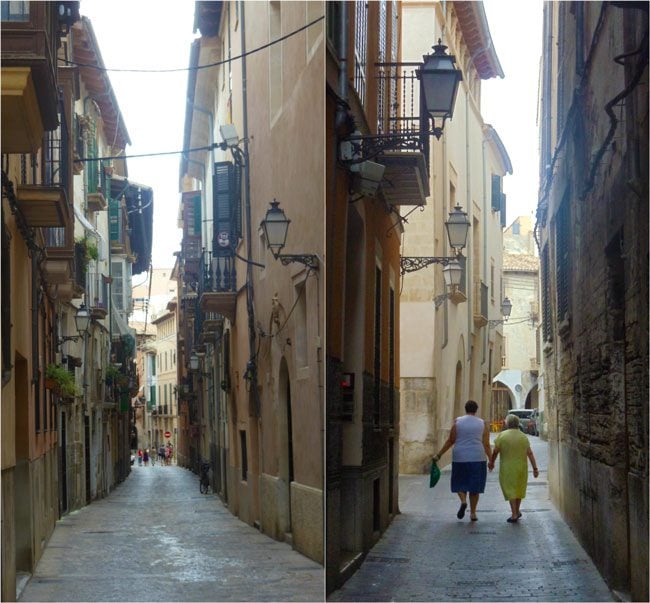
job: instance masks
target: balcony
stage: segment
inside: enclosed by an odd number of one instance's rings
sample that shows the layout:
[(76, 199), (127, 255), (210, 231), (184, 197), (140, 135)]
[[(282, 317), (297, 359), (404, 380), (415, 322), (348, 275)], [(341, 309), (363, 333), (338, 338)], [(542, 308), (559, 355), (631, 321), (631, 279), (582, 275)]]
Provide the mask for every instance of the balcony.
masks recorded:
[[(35, 153), (40, 147), (44, 130), (54, 130), (59, 122), (57, 111), (58, 100), (56, 70), (56, 58), (60, 34), (79, 17), (79, 2), (16, 2), (2, 2), (2, 33), (1, 48), (2, 70), (2, 153)], [(71, 9), (70, 14), (60, 18), (57, 11), (60, 3)]]
[(429, 135), (427, 131), (427, 123), (422, 121), (420, 114), (420, 83), (416, 75), (416, 68), (420, 64), (410, 63), (376, 63), (375, 68), (375, 77), (377, 81), (378, 116), (376, 141), (372, 145), (381, 150), (376, 160), (385, 166), (382, 184), (382, 192), (387, 202), (393, 205), (424, 205), (430, 193), (429, 180)]
[(480, 281), (475, 281), (474, 286), (474, 292), (473, 313), (474, 325), (477, 327), (485, 327), (488, 323), (488, 286)]
[(87, 305), (89, 306), (92, 318), (100, 320), (106, 318), (108, 311), (108, 285), (104, 276), (98, 271), (94, 271), (87, 274)]
[(32, 184), (28, 185), (18, 185), (16, 194), (18, 205), (29, 227), (65, 227), (69, 220), (69, 211), (67, 198), (65, 190), (59, 186), (52, 186)]
[(235, 321), (237, 292), (236, 291), (236, 275), (234, 257), (226, 256), (213, 257), (211, 252), (204, 252), (200, 266), (199, 285), (199, 305), (202, 312), (220, 314), (233, 322)]

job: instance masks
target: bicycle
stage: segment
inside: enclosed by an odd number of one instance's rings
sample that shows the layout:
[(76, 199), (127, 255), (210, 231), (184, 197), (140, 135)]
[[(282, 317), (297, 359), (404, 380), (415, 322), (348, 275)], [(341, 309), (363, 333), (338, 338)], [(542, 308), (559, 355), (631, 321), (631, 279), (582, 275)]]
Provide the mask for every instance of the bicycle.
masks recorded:
[(210, 464), (204, 461), (200, 463), (200, 471), (199, 475), (200, 483), (200, 492), (203, 494), (207, 494), (208, 492), (210, 482), (209, 481), (209, 476)]

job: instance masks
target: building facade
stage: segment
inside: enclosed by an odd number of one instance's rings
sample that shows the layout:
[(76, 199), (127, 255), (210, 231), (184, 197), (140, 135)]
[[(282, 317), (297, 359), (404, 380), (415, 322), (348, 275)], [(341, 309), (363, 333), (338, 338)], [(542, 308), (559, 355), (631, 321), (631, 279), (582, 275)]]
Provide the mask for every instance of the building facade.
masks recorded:
[(539, 345), (539, 259), (536, 253), (532, 219), (527, 216), (519, 216), (503, 232), (503, 297), (511, 301), (511, 313), (507, 321), (503, 322), (503, 351), (501, 369), (493, 379), (492, 402), (490, 413), (491, 420), (498, 423), (504, 419), (509, 409), (520, 408), (533, 408), (539, 410), (540, 418), (538, 427), (541, 431), (544, 420), (544, 410), (539, 398), (538, 381), (540, 368)]
[[(185, 148), (209, 147), (188, 153), (181, 161), (182, 198), (179, 217), (184, 233), (178, 269), (180, 319), (178, 362), (184, 366), (178, 380), (182, 391), (180, 433), (190, 441), (179, 443), (179, 452), (194, 469), (201, 458), (210, 461), (213, 488), (228, 504), (230, 512), (274, 538), (291, 542), (296, 550), (323, 563), (323, 391), (322, 340), (324, 332), (323, 197), (323, 99), (324, 45), (323, 2), (283, 3), (196, 2), (196, 27), (201, 35), (191, 46), (190, 67), (223, 62), (210, 68), (190, 72), (185, 131)], [(278, 260), (269, 252), (262, 222), (275, 199), (291, 221), (284, 252)], [(265, 48), (259, 48), (286, 35), (285, 39)]]
[[(2, 456), (2, 599), (15, 600), (23, 578), (32, 572), (59, 517), (105, 495), (129, 474), (129, 395), (136, 387), (132, 345), (125, 329), (131, 273), (148, 264), (151, 251), (152, 191), (127, 182), (125, 161), (111, 164), (98, 158), (123, 152), (129, 141), (108, 77), (97, 77), (103, 66), (91, 23), (80, 16), (78, 2), (19, 2), (2, 4), (3, 111), (2, 115), (3, 193), (2, 214), (2, 361), (3, 365)], [(113, 216), (118, 217), (122, 228), (112, 232)], [(136, 205), (143, 209), (142, 214), (128, 215)], [(131, 245), (131, 228), (141, 234)]]
[(648, 600), (648, 4), (636, 2), (549, 2), (544, 4), (543, 75), (540, 102), (540, 189), (535, 230), (541, 257), (543, 355), (545, 366), (544, 384), (549, 447), (549, 486), (551, 498), (612, 589), (633, 600)]
[[(2, 38), (2, 243), (1, 258), (2, 298), (1, 302), (2, 406), (2, 480), (2, 600), (15, 600), (23, 576), (32, 574), (59, 517), (60, 396), (46, 386), (47, 368), (58, 364), (57, 284), (77, 286), (77, 297), (81, 296), (81, 276), (75, 271), (74, 219), (72, 199), (72, 156), (69, 151), (73, 139), (71, 117), (75, 97), (74, 82), (69, 71), (65, 75), (58, 69), (57, 58), (70, 27), (79, 17), (79, 2), (35, 3), (18, 2), (1, 4)], [(65, 400), (79, 393), (73, 378)], [(59, 3), (64, 7), (63, 17), (58, 15)]]
[(327, 298), (326, 341), (327, 431), (326, 454), (327, 548), (326, 591), (337, 589), (355, 570), (398, 512), (399, 374), (399, 334), (400, 246), (402, 227), (398, 212), (401, 205), (418, 205), (424, 203), (428, 141), (420, 142), (419, 128), (412, 119), (406, 133), (412, 144), (408, 150), (397, 144), (381, 148), (380, 137), (400, 127), (395, 108), (404, 78), (396, 69), (377, 68), (375, 64), (399, 61), (399, 2), (327, 2), (326, 115), (326, 202)]
[(505, 222), (505, 201), (502, 180), (512, 169), (509, 157), (497, 133), (481, 116), (481, 80), (504, 76), (491, 39), (482, 2), (439, 3), (403, 2), (402, 27), (412, 33), (402, 43), (403, 60), (417, 61), (440, 38), (462, 73), (452, 119), (446, 122), (441, 138), (432, 143), (430, 171), (431, 195), (423, 211), (409, 216), (404, 235), (403, 256), (453, 257), (444, 225), (454, 207), (461, 206), (470, 224), (466, 245), (459, 260), (463, 269), (460, 286), (452, 291), (446, 291), (441, 265), (436, 265), (404, 275), (400, 298), (401, 332), (400, 351), (401, 401), (400, 472), (421, 473), (428, 471), (432, 455), (446, 440), (455, 417), (464, 414), (464, 403), (471, 398), (479, 404), (478, 416), (490, 421), (491, 381), (501, 368), (502, 328), (488, 321), (500, 319), (503, 296), (502, 269), (502, 227)]

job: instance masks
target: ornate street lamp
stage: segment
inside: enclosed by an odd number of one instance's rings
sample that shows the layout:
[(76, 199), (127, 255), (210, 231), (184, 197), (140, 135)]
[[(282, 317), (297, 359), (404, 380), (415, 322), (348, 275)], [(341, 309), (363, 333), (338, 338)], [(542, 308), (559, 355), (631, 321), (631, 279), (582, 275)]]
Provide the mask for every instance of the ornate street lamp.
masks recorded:
[(190, 370), (193, 371), (197, 371), (199, 368), (199, 358), (197, 354), (193, 352), (190, 356), (189, 361)]
[[(424, 104), (424, 108), (432, 122), (432, 133), (438, 139), (442, 136), (445, 120), (452, 117), (459, 84), (462, 79), (462, 71), (455, 68), (455, 57), (446, 53), (447, 46), (443, 45), (440, 38), (438, 44), (433, 46), (434, 53), (423, 56), (423, 65), (417, 72), (417, 76), (421, 83), (422, 97)], [(439, 126), (436, 126), (436, 119), (442, 120)]]
[(444, 222), (448, 237), (450, 246), (455, 250), (457, 256), (430, 257), (432, 256), (402, 256), (400, 260), (401, 274), (416, 271), (426, 267), (434, 263), (442, 264), (446, 266), (452, 261), (457, 261), (456, 258), (461, 252), (466, 245), (470, 223), (467, 217), (467, 213), (463, 211), (460, 205), (457, 205), (449, 215), (448, 221)]
[(311, 268), (318, 269), (318, 260), (316, 255), (310, 254), (280, 254), (285, 245), (289, 225), (291, 221), (286, 216), (284, 212), (279, 206), (279, 203), (275, 198), (270, 204), (265, 217), (261, 222), (261, 226), (264, 232), (267, 245), (276, 260), (279, 259), (283, 265), (287, 265), (293, 262), (300, 262)]
[(57, 348), (67, 341), (78, 341), (79, 338), (84, 338), (89, 328), (91, 320), (91, 316), (89, 311), (83, 303), (77, 311), (77, 313), (74, 318), (78, 335), (68, 336), (64, 336), (57, 339)]
[(448, 221), (445, 224), (450, 246), (459, 253), (466, 246), (467, 238), (470, 226), (470, 222), (467, 216), (467, 213), (463, 211), (461, 206), (457, 204), (449, 215)]
[(494, 328), (499, 325), (503, 324), (508, 321), (511, 314), (512, 307), (512, 303), (507, 296), (502, 300), (501, 307), (501, 311), (503, 319), (488, 320), (488, 324), (489, 328)]

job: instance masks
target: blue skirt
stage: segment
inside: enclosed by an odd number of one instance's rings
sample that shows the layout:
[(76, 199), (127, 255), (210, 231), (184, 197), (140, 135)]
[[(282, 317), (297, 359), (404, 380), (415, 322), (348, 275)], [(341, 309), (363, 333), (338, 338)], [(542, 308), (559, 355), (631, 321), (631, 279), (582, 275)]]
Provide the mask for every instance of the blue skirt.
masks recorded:
[(483, 493), (485, 488), (487, 473), (487, 461), (479, 462), (452, 462), (451, 489), (452, 492), (468, 492), (471, 494)]

